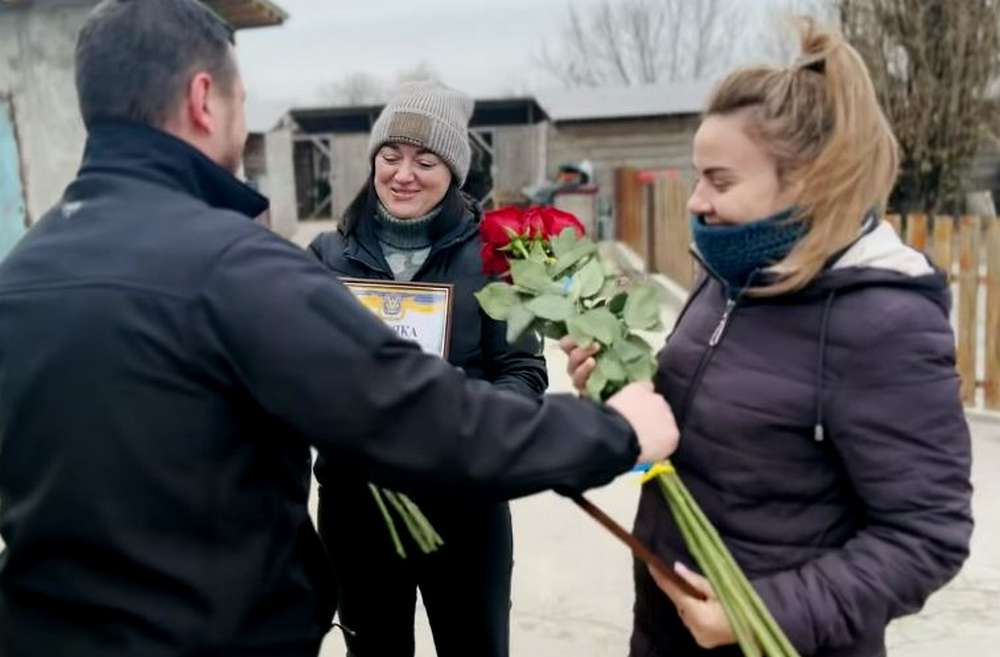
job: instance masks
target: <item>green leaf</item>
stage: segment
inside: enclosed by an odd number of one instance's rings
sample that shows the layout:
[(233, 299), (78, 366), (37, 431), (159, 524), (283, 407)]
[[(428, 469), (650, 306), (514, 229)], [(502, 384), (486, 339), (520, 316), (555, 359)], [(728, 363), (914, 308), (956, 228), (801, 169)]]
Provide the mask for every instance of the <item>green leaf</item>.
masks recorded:
[(590, 259), (574, 276), (574, 281), (579, 283), (579, 296), (589, 298), (599, 293), (604, 283), (604, 277), (600, 263), (595, 259)]
[(552, 265), (549, 271), (552, 278), (558, 277), (573, 266), (582, 259), (596, 251), (596, 245), (588, 239), (583, 238), (571, 249), (567, 252), (557, 257), (557, 261)]
[(660, 323), (660, 309), (655, 290), (647, 285), (635, 289), (628, 296), (624, 310), (624, 319), (629, 328), (635, 330), (651, 330), (658, 327)]
[(560, 322), (566, 320), (574, 314), (575, 306), (571, 299), (559, 295), (551, 294), (546, 294), (535, 298), (526, 303), (525, 307), (536, 316), (547, 320)]
[(567, 322), (571, 335), (584, 336), (595, 339), (605, 345), (612, 345), (621, 335), (621, 327), (618, 319), (604, 307), (590, 310), (576, 317), (572, 317)]
[(496, 321), (506, 321), (512, 308), (520, 302), (520, 298), (514, 286), (503, 282), (494, 282), (487, 285), (474, 295), (486, 314)]
[(508, 343), (512, 344), (518, 341), (522, 334), (529, 329), (535, 318), (534, 314), (529, 311), (524, 305), (517, 305), (512, 308), (507, 320), (507, 330), (506, 337)]
[(575, 231), (571, 228), (566, 228), (557, 236), (550, 240), (550, 245), (555, 256), (557, 258), (570, 252), (582, 238), (578, 237)]
[(542, 294), (553, 292), (558, 292), (560, 288), (554, 284), (544, 265), (530, 260), (512, 260), (511, 265), (511, 273), (514, 284), (523, 289)]
[(538, 263), (544, 265), (548, 264), (549, 257), (545, 250), (544, 246), (540, 240), (532, 241), (529, 253), (530, 260)]
[(613, 297), (608, 304), (608, 308), (613, 314), (619, 315), (623, 312), (629, 295), (627, 292), (621, 292)]
[(602, 373), (596, 370), (591, 373), (591, 374), (587, 381), (586, 388), (588, 397), (596, 401), (602, 401), (602, 396), (601, 394), (608, 382)]
[(620, 291), (620, 285), (617, 277), (606, 277), (598, 297), (611, 298), (617, 295)]
[(599, 353), (596, 357), (597, 366), (595, 370), (601, 372), (608, 382), (624, 382), (627, 377), (626, 369), (614, 351), (607, 350)]
[(630, 382), (645, 381), (652, 379), (656, 372), (657, 368), (655, 360), (651, 355), (647, 356), (631, 362), (626, 362), (625, 369), (627, 373), (627, 377)]
[(615, 343), (613, 348), (615, 352), (626, 365), (644, 358), (652, 358), (652, 348), (647, 342), (637, 335), (630, 335), (624, 340), (620, 340)]
[(567, 335), (570, 336), (577, 345), (584, 348), (589, 347), (594, 341), (594, 337), (581, 331), (578, 321), (574, 321), (578, 318), (570, 318), (566, 323)]

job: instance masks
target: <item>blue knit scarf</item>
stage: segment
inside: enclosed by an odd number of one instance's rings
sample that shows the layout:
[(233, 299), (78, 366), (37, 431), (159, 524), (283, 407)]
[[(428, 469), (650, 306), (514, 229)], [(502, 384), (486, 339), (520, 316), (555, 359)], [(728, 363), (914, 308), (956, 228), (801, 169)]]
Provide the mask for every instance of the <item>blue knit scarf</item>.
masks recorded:
[(789, 208), (766, 218), (738, 225), (708, 225), (700, 215), (691, 218), (691, 227), (694, 241), (701, 256), (713, 273), (727, 284), (731, 296), (736, 296), (750, 283), (750, 279), (758, 272), (782, 260), (792, 249), (807, 230), (803, 222), (793, 220), (794, 208)]

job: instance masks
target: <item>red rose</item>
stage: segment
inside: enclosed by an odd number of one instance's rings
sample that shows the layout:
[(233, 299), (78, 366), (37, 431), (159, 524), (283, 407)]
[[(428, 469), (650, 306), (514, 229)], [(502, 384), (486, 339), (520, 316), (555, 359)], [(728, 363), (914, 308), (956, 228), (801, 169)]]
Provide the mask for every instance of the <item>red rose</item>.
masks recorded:
[(535, 207), (529, 209), (524, 213), (523, 220), (523, 225), (530, 238), (543, 237), (547, 235), (545, 230), (544, 209)]
[(547, 238), (555, 237), (562, 233), (566, 228), (573, 228), (579, 237), (583, 237), (585, 233), (585, 229), (579, 220), (575, 216), (552, 207), (539, 208), (544, 225), (544, 236)]
[(483, 272), (488, 275), (493, 276), (503, 276), (507, 274), (510, 268), (508, 260), (502, 252), (498, 252), (492, 245), (485, 243), (481, 247), (480, 254), (483, 265)]
[(522, 209), (514, 207), (508, 207), (484, 213), (480, 226), (480, 232), (483, 242), (497, 248), (507, 247), (511, 240), (511, 232), (517, 235), (523, 234), (525, 227)]

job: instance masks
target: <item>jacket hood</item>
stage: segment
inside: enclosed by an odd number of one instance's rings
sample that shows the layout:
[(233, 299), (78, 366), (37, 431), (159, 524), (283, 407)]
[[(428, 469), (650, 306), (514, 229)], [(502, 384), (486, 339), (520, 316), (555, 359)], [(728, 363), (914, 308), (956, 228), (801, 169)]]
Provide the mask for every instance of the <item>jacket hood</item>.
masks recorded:
[(852, 288), (874, 285), (883, 285), (909, 289), (930, 299), (946, 313), (950, 311), (950, 293), (946, 274), (934, 265), (926, 255), (904, 244), (889, 223), (881, 221), (870, 231), (857, 240), (808, 286), (799, 294), (824, 296), (848, 291)]

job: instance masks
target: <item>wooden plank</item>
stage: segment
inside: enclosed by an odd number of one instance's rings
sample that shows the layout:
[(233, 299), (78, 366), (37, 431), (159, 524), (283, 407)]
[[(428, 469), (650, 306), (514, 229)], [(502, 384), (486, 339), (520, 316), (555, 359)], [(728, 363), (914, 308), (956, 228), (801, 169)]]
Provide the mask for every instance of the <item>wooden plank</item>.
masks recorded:
[(659, 177), (653, 184), (654, 192), (655, 212), (652, 226), (654, 263), (656, 271), (665, 275), (683, 287), (689, 288), (693, 280), (693, 264), (689, 249), (691, 238), (688, 213), (686, 208), (689, 191), (688, 183), (680, 178)]
[(615, 196), (616, 200), (615, 213), (616, 222), (615, 231), (616, 238), (627, 244), (640, 255), (644, 252), (642, 241), (643, 234), (642, 199), (642, 186), (636, 169), (629, 167), (620, 167), (615, 172)]
[(690, 289), (693, 283), (695, 270), (693, 258), (690, 252), (690, 246), (692, 239), (690, 224), (690, 217), (687, 208), (688, 199), (691, 192), (689, 181), (681, 177), (667, 180), (666, 192), (667, 196), (666, 205), (666, 210), (672, 230), (672, 251), (673, 255), (672, 268), (672, 279), (685, 288)]
[(927, 252), (928, 222), (927, 214), (917, 213), (907, 215), (906, 236), (906, 242), (913, 248), (922, 252)]
[(949, 280), (952, 278), (953, 254), (954, 217), (945, 215), (935, 217), (934, 221), (932, 258), (934, 262), (947, 276)]
[(985, 392), (984, 403), (986, 408), (992, 410), (1000, 410), (1000, 219), (993, 217), (988, 220), (988, 229), (986, 243), (987, 276), (986, 287), (986, 314), (985, 375)]
[(977, 352), (977, 329), (978, 281), (979, 258), (978, 241), (980, 221), (978, 217), (964, 216), (960, 219), (959, 230), (959, 272), (958, 279), (959, 287), (957, 341), (957, 364), (961, 382), (961, 398), (967, 404), (975, 403)]
[(901, 216), (898, 214), (886, 214), (885, 217), (885, 221), (889, 223), (893, 227), (897, 234), (902, 237), (901, 222)]

